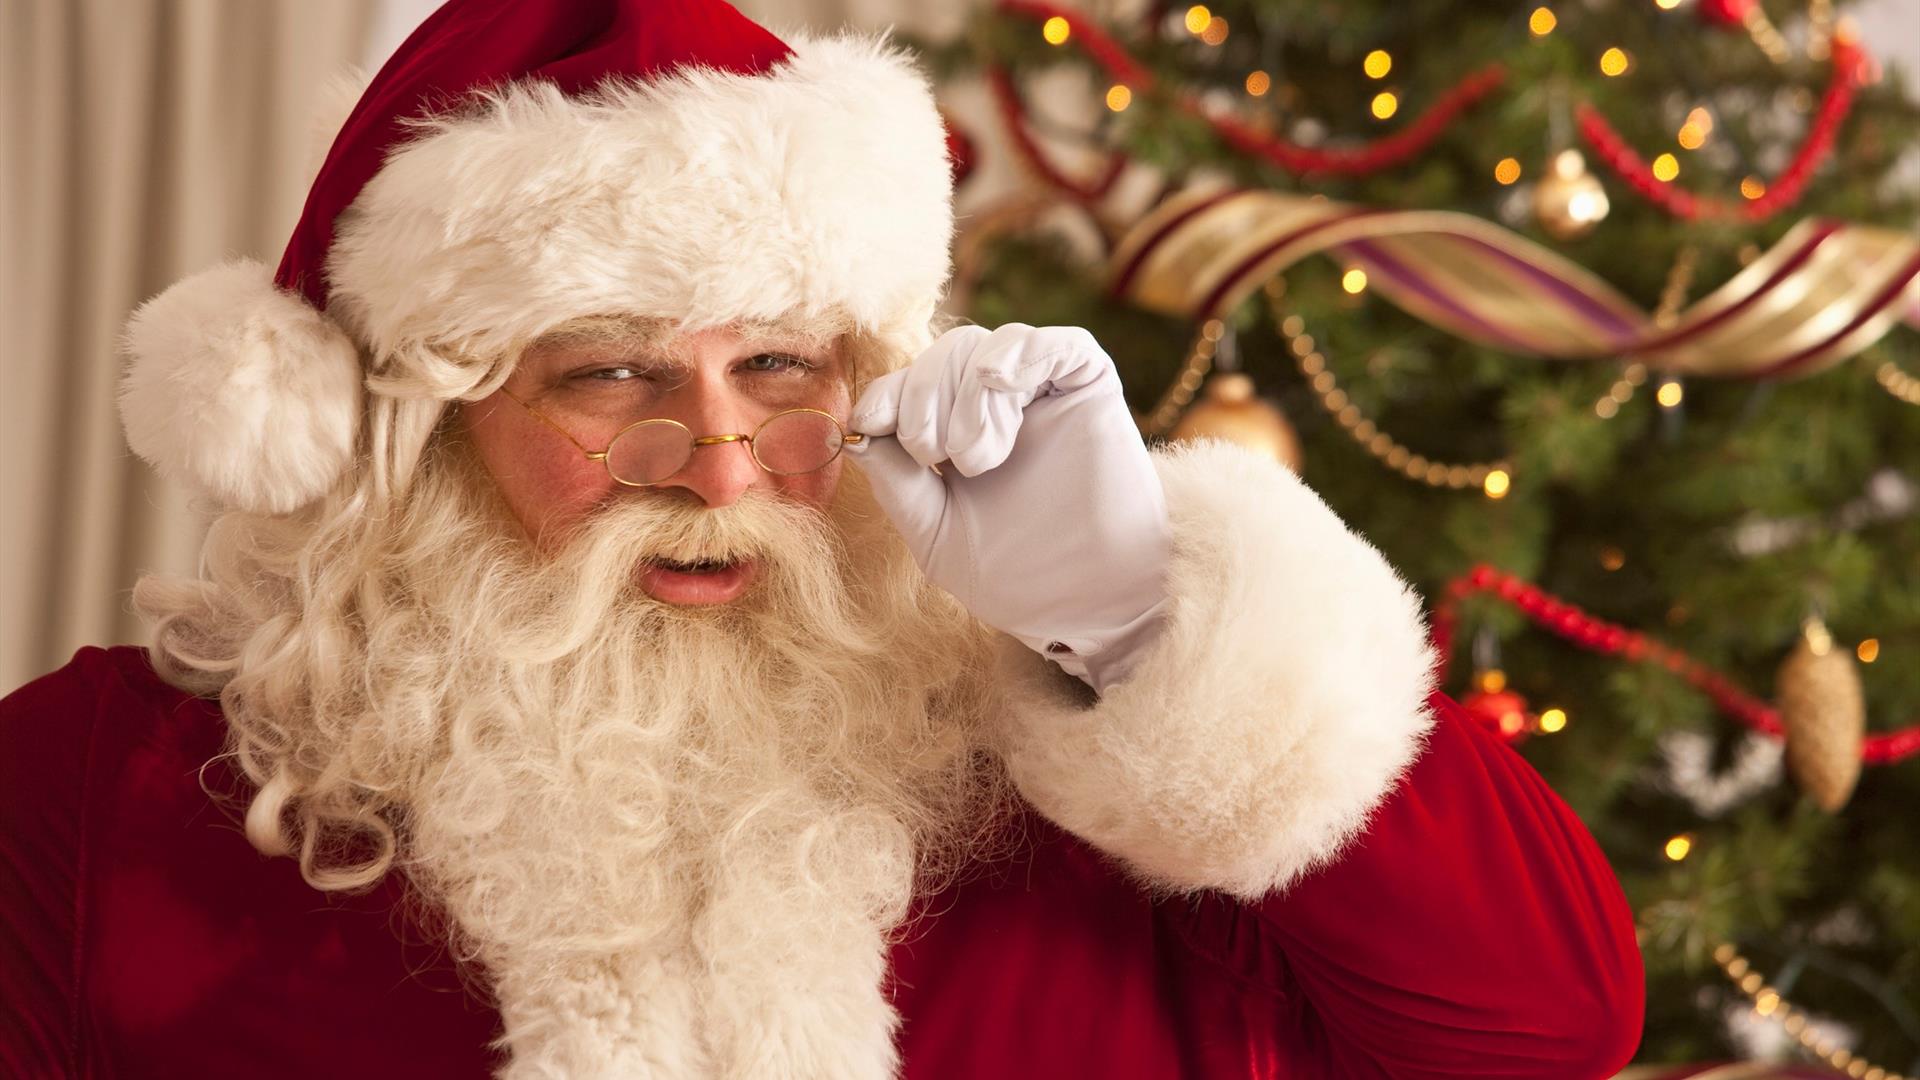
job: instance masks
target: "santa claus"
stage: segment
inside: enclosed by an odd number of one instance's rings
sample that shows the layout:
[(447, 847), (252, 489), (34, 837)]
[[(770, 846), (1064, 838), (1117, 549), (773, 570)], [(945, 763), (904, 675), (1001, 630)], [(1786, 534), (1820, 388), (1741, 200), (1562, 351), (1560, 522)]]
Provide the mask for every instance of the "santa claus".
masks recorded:
[(1005, 1077), (1606, 1077), (1633, 1052), (1642, 1014), (1641, 966), (1622, 892), (1585, 829), (1527, 765), (1437, 694), (1417, 597), (1290, 472), (1225, 445), (1150, 452), (1135, 431), (1109, 357), (1082, 329), (932, 325), (948, 268), (951, 186), (942, 125), (925, 80), (895, 46), (850, 36), (785, 43), (716, 0), (454, 0), (429, 19), (367, 87), (333, 144), (278, 271), (241, 261), (180, 282), (134, 315), (122, 411), (133, 449), (220, 506), (197, 579), (143, 579), (134, 600), (156, 627), (150, 648), (91, 650), (5, 701), (0, 760), (0, 1062), (8, 1076)]

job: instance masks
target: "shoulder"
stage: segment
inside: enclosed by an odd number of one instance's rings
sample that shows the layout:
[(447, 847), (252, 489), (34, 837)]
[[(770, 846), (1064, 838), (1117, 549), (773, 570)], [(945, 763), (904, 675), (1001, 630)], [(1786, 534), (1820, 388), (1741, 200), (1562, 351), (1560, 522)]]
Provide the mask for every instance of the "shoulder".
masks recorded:
[(136, 758), (195, 771), (218, 753), (223, 731), (217, 706), (165, 684), (149, 665), (144, 649), (121, 646), (107, 649), (84, 647), (63, 667), (14, 691), (0, 702), (0, 814), (12, 843), (23, 835), (77, 839), (88, 790), (116, 781)]
[(165, 684), (151, 667), (143, 649), (123, 646), (107, 648), (81, 648), (65, 666), (21, 687), (0, 701), (0, 791), (11, 793), (0, 797), (10, 802), (32, 791), (64, 787), (88, 769), (115, 756), (100, 740), (159, 748), (217, 750), (220, 734), (217, 706)]
[(184, 785), (198, 792), (197, 771), (219, 753), (224, 727), (215, 703), (202, 700), (161, 682), (141, 648), (82, 648), (65, 666), (12, 692), (0, 704), (0, 836), (9, 850), (25, 844), (40, 849), (36, 861), (72, 862), (80, 848), (91, 793), (115, 790), (131, 772), (184, 777)]
[(192, 696), (163, 682), (150, 664), (145, 650), (134, 646), (88, 647), (79, 649), (66, 665), (20, 687), (0, 701), (0, 715), (13, 723), (47, 711), (66, 711), (107, 701), (162, 709), (195, 700)]

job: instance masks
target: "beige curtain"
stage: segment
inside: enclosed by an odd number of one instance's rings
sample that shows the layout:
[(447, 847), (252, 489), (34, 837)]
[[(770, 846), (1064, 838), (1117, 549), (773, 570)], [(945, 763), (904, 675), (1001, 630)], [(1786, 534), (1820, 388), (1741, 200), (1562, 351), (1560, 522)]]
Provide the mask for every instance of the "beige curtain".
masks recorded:
[(180, 277), (239, 253), (275, 261), (304, 195), (314, 92), (337, 71), (364, 61), (376, 0), (0, 0), (0, 296), (5, 380), (0, 381), (0, 673), (0, 694), (60, 664), (80, 645), (138, 641), (141, 631), (126, 605), (131, 583), (142, 570), (192, 570), (203, 525), (181, 494), (160, 483), (125, 447), (114, 410), (117, 335), (130, 309)]

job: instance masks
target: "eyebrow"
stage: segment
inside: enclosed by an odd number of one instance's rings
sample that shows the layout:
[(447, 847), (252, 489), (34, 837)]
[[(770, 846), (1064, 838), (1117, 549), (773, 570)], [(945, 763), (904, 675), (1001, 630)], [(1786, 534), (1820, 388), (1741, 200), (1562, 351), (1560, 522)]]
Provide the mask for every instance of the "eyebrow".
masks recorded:
[[(525, 350), (531, 352), (592, 346), (633, 354), (652, 365), (671, 366), (688, 362), (682, 350), (671, 345), (675, 335), (663, 320), (626, 316), (589, 316), (570, 321), (539, 336)], [(787, 347), (831, 355), (836, 334), (806, 325), (803, 320), (782, 319), (738, 326), (744, 348), (754, 349)]]

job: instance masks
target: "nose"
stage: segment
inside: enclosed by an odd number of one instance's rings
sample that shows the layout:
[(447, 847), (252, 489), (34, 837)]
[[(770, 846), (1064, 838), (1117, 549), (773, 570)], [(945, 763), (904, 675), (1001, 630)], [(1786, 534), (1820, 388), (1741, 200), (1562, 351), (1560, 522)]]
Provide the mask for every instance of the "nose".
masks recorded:
[[(747, 490), (768, 482), (768, 475), (754, 462), (748, 442), (743, 440), (696, 446), (687, 464), (676, 474), (656, 487), (682, 489), (699, 498), (709, 508), (722, 508), (738, 501)], [(662, 415), (686, 425), (695, 438), (725, 434), (752, 434), (760, 422), (759, 409), (721, 381), (716, 383), (697, 376), (673, 392)]]

